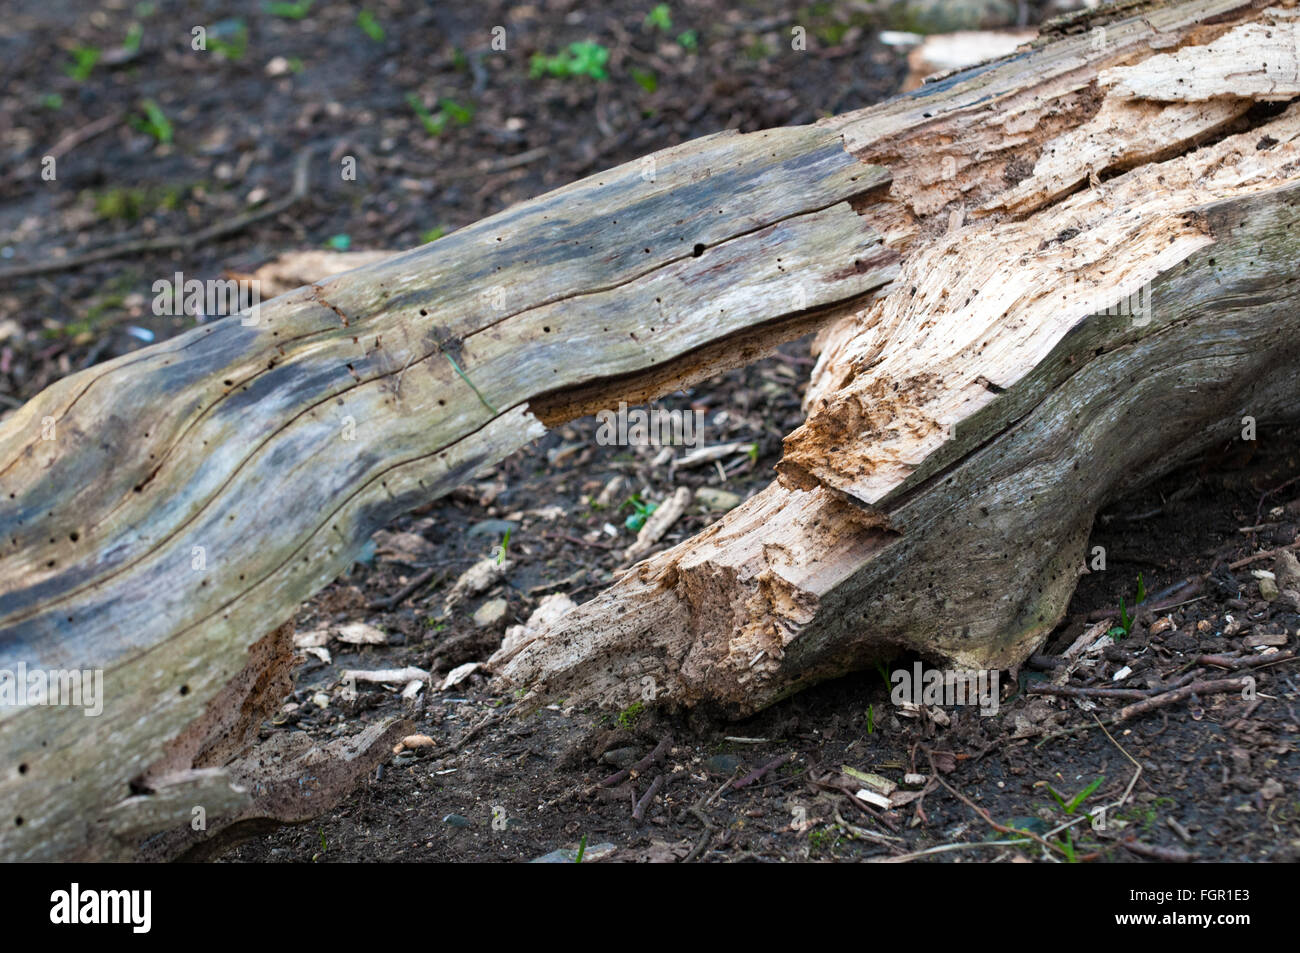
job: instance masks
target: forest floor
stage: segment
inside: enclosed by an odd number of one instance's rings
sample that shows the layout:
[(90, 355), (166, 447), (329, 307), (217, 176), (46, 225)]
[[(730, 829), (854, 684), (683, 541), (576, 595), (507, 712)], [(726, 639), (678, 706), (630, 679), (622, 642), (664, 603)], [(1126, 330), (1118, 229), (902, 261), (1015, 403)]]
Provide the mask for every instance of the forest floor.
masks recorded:
[[(892, 702), (886, 676), (919, 660), (908, 658), (807, 690), (740, 724), (646, 706), (616, 712), (552, 707), (524, 716), (478, 672), (444, 692), (441, 678), (462, 663), (481, 661), (550, 594), (589, 598), (622, 567), (634, 501), (662, 502), (680, 485), (714, 493), (678, 520), (659, 547), (687, 538), (769, 482), (785, 434), (795, 428), (811, 358), (807, 342), (663, 400), (659, 406), (704, 411), (706, 443), (743, 445), (716, 466), (676, 469), (653, 447), (600, 446), (592, 418), (568, 424), (444, 498), (393, 523), (351, 570), (298, 611), (296, 630), (328, 632), (326, 652), (304, 655), (292, 697), (262, 733), (301, 731), (324, 742), (400, 714), (433, 745), (394, 755), (338, 807), (312, 822), (262, 835), (221, 855), (227, 861), (529, 860), (586, 843), (586, 860), (749, 861), (1300, 860), (1298, 606), (1253, 573), (1276, 568), (1300, 529), (1300, 431), (1262, 428), (1254, 442), (1210, 454), (1102, 512), (1088, 546), (1105, 549), (1105, 568), (1083, 574), (1065, 619), (1030, 666), (1002, 676), (996, 714), (958, 705), (910, 711)], [(193, 3), (181, 13), (162, 3), (13, 1), (0, 33), (0, 311), (0, 416), (61, 376), (187, 330), (196, 318), (153, 313), (154, 281), (248, 273), (283, 251), (306, 248), (401, 250), (580, 177), (703, 134), (801, 123), (875, 102), (899, 90), (907, 69), (903, 50), (879, 42), (876, 23), (852, 4), (692, 3), (656, 16), (647, 0), (581, 4)], [(380, 685), (349, 694), (341, 671), (410, 666), (434, 673), (430, 687), (410, 700)], [(445, 613), (444, 599), (460, 573), (504, 545), (513, 566), (494, 587)], [(314, 147), (308, 197), (229, 234), (184, 241), (289, 194), (296, 157)], [(4, 271), (140, 240), (175, 244), (42, 274), (7, 278)], [(533, 54), (556, 58), (576, 42), (595, 42), (570, 69), (603, 68), (609, 78), (532, 76)], [(1254, 690), (1170, 696), (1170, 687), (1253, 674)], [(1083, 633), (1122, 623), (1124, 636), (1053, 667)], [(383, 634), (382, 645), (338, 642), (340, 627), (359, 622)], [(855, 793), (872, 785), (852, 772), (882, 777), (890, 807), (875, 807)], [(1098, 725), (1141, 696), (1160, 703), (1117, 724)], [(617, 783), (598, 782), (655, 750), (662, 757)], [(435, 574), (395, 607), (374, 609), (430, 568)], [(790, 27), (807, 24), (809, 50), (789, 51)], [(661, 775), (664, 781), (636, 821), (633, 805)], [(189, 42), (196, 24), (217, 41), (200, 53)], [(56, 154), (57, 177), (41, 179), (42, 157)], [(506, 51), (490, 49), (496, 25), (505, 26)], [(355, 180), (338, 174), (346, 157), (357, 160)], [(1130, 689), (1131, 698), (1102, 697), (1096, 688)], [(595, 502), (617, 477), (622, 490)]]

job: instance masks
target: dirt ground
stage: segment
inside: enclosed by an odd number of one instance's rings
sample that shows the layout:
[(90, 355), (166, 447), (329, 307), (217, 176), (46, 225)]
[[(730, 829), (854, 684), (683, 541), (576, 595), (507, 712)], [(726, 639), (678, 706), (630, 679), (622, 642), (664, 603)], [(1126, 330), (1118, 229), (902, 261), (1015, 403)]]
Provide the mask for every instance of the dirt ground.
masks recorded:
[[(659, 546), (686, 539), (769, 481), (785, 435), (801, 420), (800, 397), (811, 362), (807, 341), (660, 403), (705, 412), (707, 442), (745, 445), (717, 466), (672, 471), (653, 448), (598, 446), (591, 418), (568, 425), (376, 536), (374, 550), (297, 613), (300, 633), (364, 622), (385, 634), (385, 645), (327, 644), (329, 659), (304, 654), (292, 697), (262, 733), (302, 731), (321, 741), (352, 734), (379, 718), (405, 714), (433, 745), (393, 756), (338, 808), (308, 824), (280, 829), (225, 852), (223, 861), (521, 861), (583, 846), (584, 861), (1120, 861), (1300, 859), (1300, 780), (1297, 640), (1300, 606), (1253, 573), (1286, 567), (1278, 550), (1295, 545), (1300, 524), (1300, 430), (1263, 422), (1256, 441), (1225, 447), (1104, 511), (1089, 544), (1105, 549), (1106, 567), (1083, 575), (1064, 622), (1023, 670), (1002, 674), (997, 714), (954, 706), (909, 711), (892, 703), (886, 676), (919, 660), (907, 658), (808, 690), (740, 724), (659, 709), (518, 711), (478, 673), (448, 691), (433, 690), (456, 665), (482, 660), (551, 593), (582, 601), (610, 580), (630, 539), (631, 497), (658, 503), (680, 485), (735, 494), (683, 516)], [(311, 4), (300, 19), (257, 3), (66, 3), (11, 0), (0, 47), (0, 415), (61, 376), (192, 327), (193, 317), (155, 317), (149, 306), (154, 280), (250, 271), (285, 249), (410, 247), (582, 176), (701, 134), (800, 123), (869, 104), (897, 91), (907, 70), (901, 52), (878, 42), (875, 23), (852, 4), (700, 3), (672, 6), (668, 28), (647, 3)], [(296, 156), (317, 145), (309, 198), (226, 237), (25, 277), (4, 277), (4, 270), (137, 240), (172, 240), (265, 206), (289, 191)], [(589, 40), (608, 50), (607, 78), (531, 76), (531, 59)], [(433, 686), (409, 701), (382, 685), (344, 693), (340, 671), (412, 666), (434, 672)], [(445, 597), (460, 573), (504, 544), (513, 567), (497, 586), (444, 612)], [(1179, 687), (1253, 674), (1254, 692), (1199, 690), (1105, 727), (1121, 708)], [(1128, 632), (1111, 645), (1062, 656), (1083, 635), (1126, 621)], [(814, 42), (798, 57), (785, 49), (790, 23), (807, 23)], [(191, 28), (204, 23), (225, 52), (190, 50)], [(429, 568), (435, 574), (396, 607), (376, 608)], [(57, 179), (40, 180), (41, 156), (58, 152)], [(888, 792), (888, 808), (856, 796), (874, 784)], [(346, 155), (359, 160), (355, 182), (333, 172)], [(508, 51), (490, 51), (493, 25), (506, 25)], [(604, 507), (595, 500), (617, 476), (623, 487)], [(84, 79), (73, 74), (92, 48), (100, 53)], [(631, 776), (600, 783), (651, 755)]]

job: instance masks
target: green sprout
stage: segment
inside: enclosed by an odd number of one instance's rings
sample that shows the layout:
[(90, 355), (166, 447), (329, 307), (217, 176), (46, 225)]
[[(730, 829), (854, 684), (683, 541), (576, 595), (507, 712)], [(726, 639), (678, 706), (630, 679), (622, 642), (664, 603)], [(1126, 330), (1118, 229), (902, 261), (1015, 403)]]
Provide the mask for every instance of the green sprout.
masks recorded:
[(143, 30), (140, 24), (134, 22), (130, 27), (126, 36), (123, 42), (123, 49), (129, 54), (134, 54), (139, 50), (143, 35)]
[(78, 82), (83, 82), (88, 78), (101, 56), (101, 52), (98, 48), (75, 45), (70, 51), (73, 58), (73, 62), (64, 66), (64, 72)]
[(638, 494), (632, 494), (619, 509), (630, 505), (635, 512), (625, 519), (624, 524), (627, 529), (632, 532), (639, 532), (648, 517), (658, 506), (653, 503), (647, 504), (642, 501)]
[(669, 32), (672, 27), (672, 19), (669, 5), (665, 3), (659, 3), (646, 16), (643, 22), (644, 28), (648, 30), (658, 29), (663, 32)]
[(264, 10), (274, 16), (287, 19), (300, 20), (306, 17), (314, 3), (314, 0), (297, 0), (297, 2), (276, 2), (276, 0), (272, 0), (264, 4)]
[(473, 108), (462, 105), (451, 99), (444, 98), (439, 101), (437, 114), (432, 113), (414, 92), (406, 94), (407, 102), (420, 119), (425, 131), (432, 137), (441, 136), (450, 121), (462, 126), (471, 123), (474, 113)]
[(1073, 815), (1086, 799), (1093, 794), (1104, 781), (1104, 777), (1099, 777), (1092, 782), (1068, 801), (1049, 784), (1045, 785), (1049, 793), (1062, 809), (1066, 815)]
[(443, 226), (437, 226), (421, 233), (420, 238), (421, 244), (425, 244), (430, 243), (439, 239), (447, 234), (447, 228)]
[(535, 79), (547, 75), (560, 78), (570, 78), (584, 76), (598, 80), (609, 78), (606, 68), (610, 54), (609, 49), (601, 44), (589, 41), (573, 42), (564, 50), (552, 57), (541, 53), (533, 54), (530, 60), (530, 77)]
[(688, 29), (677, 36), (676, 42), (685, 49), (689, 51), (695, 51), (698, 47), (698, 32), (693, 29)]
[(146, 99), (141, 102), (140, 106), (143, 116), (129, 116), (129, 123), (138, 130), (154, 137), (161, 144), (171, 143), (173, 138), (173, 129), (171, 124), (156, 101), (152, 99)]
[(504, 534), (497, 554), (496, 562), (499, 565), (505, 564), (504, 563), (511, 534), (511, 529), (507, 528)]
[(587, 842), (587, 835), (584, 833), (580, 841), (575, 858), (575, 863), (582, 863), (585, 853)]
[(874, 704), (869, 704), (867, 711), (867, 732), (869, 736), (874, 733)]
[[(1116, 640), (1122, 639), (1129, 636), (1136, 618), (1129, 613), (1123, 597), (1121, 595), (1120, 602), (1119, 624), (1110, 628), (1107, 634)], [(1146, 591), (1143, 576), (1139, 572), (1137, 594), (1134, 606), (1135, 610), (1146, 601)]]
[(645, 92), (652, 94), (657, 90), (657, 75), (653, 72), (632, 68), (630, 71), (632, 78)]
[(241, 20), (236, 19), (218, 22), (208, 31), (207, 46), (230, 62), (242, 59), (247, 49), (248, 37), (247, 25)]
[(363, 8), (358, 14), (356, 20), (357, 26), (373, 41), (379, 43), (385, 39), (385, 31), (372, 12)]

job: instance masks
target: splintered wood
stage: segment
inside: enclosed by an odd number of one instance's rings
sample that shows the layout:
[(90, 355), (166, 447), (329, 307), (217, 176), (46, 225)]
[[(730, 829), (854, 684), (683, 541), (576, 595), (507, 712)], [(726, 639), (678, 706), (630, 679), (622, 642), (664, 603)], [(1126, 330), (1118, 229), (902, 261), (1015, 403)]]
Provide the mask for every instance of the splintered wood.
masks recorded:
[(905, 259), (889, 293), (824, 334), (806, 401), (808, 421), (787, 438), (776, 482), (695, 538), (651, 558), (497, 665), (505, 684), (531, 687), (535, 696), (625, 704), (653, 685), (658, 699), (747, 714), (803, 686), (909, 650), (957, 668), (1003, 668), (1020, 663), (1056, 625), (1074, 589), (1093, 516), (1107, 500), (1239, 431), (1241, 418), (1295, 414), (1300, 333), (1295, 279), (1300, 275), (1300, 105), (1268, 105), (1295, 95), (1296, 18), (1292, 10), (1187, 5), (1157, 6), (1141, 17), (1051, 45), (922, 96), (833, 120), (857, 156), (895, 172), (890, 198), (862, 210)]

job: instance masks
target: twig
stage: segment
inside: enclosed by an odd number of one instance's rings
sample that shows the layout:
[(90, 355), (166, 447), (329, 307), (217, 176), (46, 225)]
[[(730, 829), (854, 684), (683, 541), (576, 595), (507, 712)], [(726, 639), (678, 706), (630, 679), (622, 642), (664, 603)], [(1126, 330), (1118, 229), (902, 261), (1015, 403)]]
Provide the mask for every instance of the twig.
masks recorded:
[(1182, 863), (1195, 862), (1198, 858), (1196, 854), (1176, 848), (1168, 848), (1145, 844), (1134, 840), (1125, 839), (1119, 841), (1119, 845), (1136, 854), (1165, 862)]
[(1197, 657), (1196, 663), (1210, 665), (1228, 669), (1250, 668), (1288, 660), (1296, 656), (1295, 650), (1284, 650), (1269, 655), (1261, 656), (1251, 656), (1236, 658), (1220, 655), (1202, 655)]
[(76, 269), (92, 263), (133, 255), (179, 249), (190, 250), (199, 245), (238, 232), (259, 221), (280, 214), (306, 196), (309, 183), (309, 161), (314, 147), (309, 146), (300, 152), (295, 164), (293, 187), (288, 195), (262, 208), (191, 233), (148, 239), (136, 239), (56, 261), (49, 261), (11, 268), (0, 271), (0, 283), (15, 279)]
[(453, 753), (458, 751), (476, 737), (482, 730), (501, 718), (501, 711), (491, 713), (474, 725), (456, 742), (448, 749)]
[(641, 772), (661, 759), (671, 745), (671, 735), (665, 735), (660, 741), (652, 752), (641, 759), (630, 767), (622, 769), (607, 777), (598, 783), (597, 787), (611, 787), (621, 783), (629, 777), (634, 772)]
[(796, 752), (789, 752), (752, 771), (747, 775), (735, 781), (732, 785), (732, 790), (738, 790), (748, 786), (759, 780), (771, 771), (783, 765), (796, 757)]
[(1133, 717), (1168, 705), (1195, 694), (1223, 694), (1244, 688), (1247, 683), (1245, 677), (1215, 680), (1199, 680), (1174, 690), (1126, 706), (1120, 710), (1111, 723), (1118, 723)]
[(686, 810), (700, 821), (704, 828), (702, 835), (682, 862), (687, 863), (692, 862), (700, 856), (711, 841), (716, 829), (711, 821), (702, 811), (724, 792), (736, 777), (734, 771), (726, 782), (711, 795), (706, 798), (702, 797), (698, 803)]
[(1003, 846), (1021, 846), (1024, 842), (1020, 840), (1009, 841), (999, 840), (995, 841), (960, 842), (940, 845), (922, 850), (889, 857), (868, 858), (867, 862), (882, 863), (906, 863), (933, 854), (959, 850)]
[(389, 610), (399, 605), (406, 599), (431, 580), (437, 572), (437, 567), (430, 567), (421, 573), (413, 580), (392, 596), (370, 602), (368, 608), (372, 610)]
[(112, 128), (120, 122), (123, 116), (122, 112), (116, 112), (102, 117), (64, 135), (45, 155), (58, 159), (77, 146), (91, 139)]
[(656, 794), (661, 790), (665, 782), (665, 775), (659, 774), (642, 797), (636, 802), (632, 815), (633, 821), (638, 824), (643, 822), (646, 810)]
[(1274, 557), (1285, 551), (1295, 550), (1300, 547), (1300, 537), (1292, 543), (1243, 558), (1229, 564), (1228, 569), (1236, 570), (1259, 561)]

